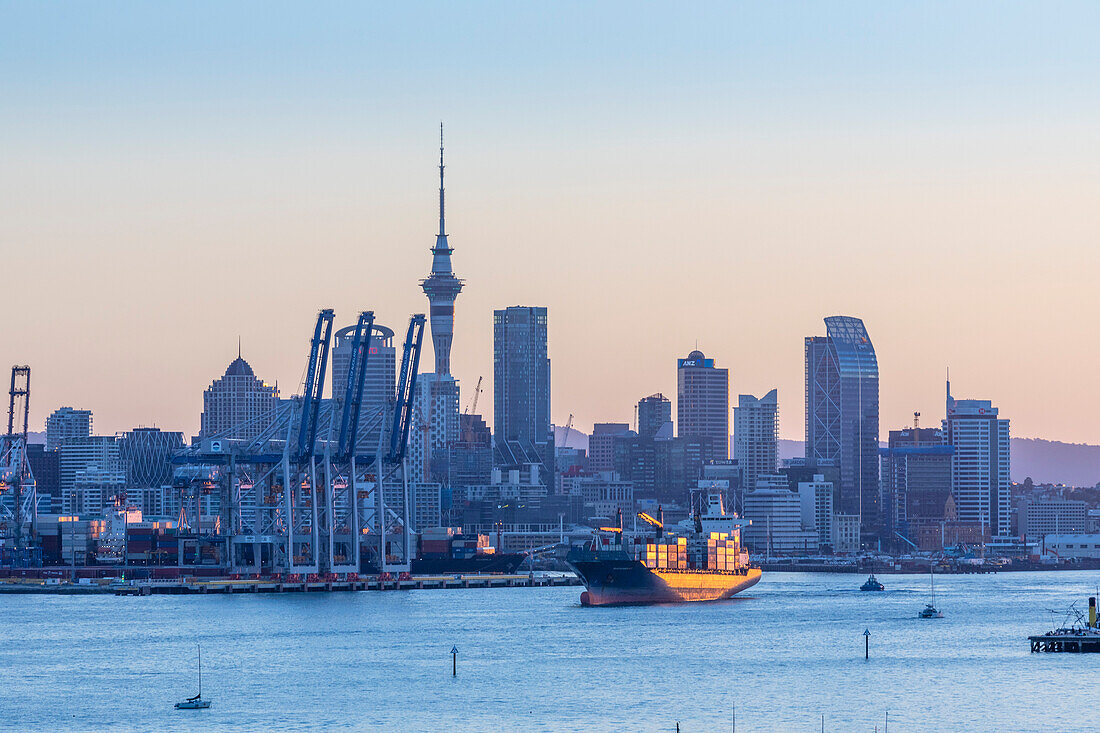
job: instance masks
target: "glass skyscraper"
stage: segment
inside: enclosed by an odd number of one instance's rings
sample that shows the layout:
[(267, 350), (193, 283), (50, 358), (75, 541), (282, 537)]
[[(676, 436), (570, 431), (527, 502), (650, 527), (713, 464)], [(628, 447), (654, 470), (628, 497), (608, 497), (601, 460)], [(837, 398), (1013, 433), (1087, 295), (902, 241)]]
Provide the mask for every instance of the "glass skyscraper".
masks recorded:
[(553, 469), (553, 443), (550, 431), (550, 362), (547, 349), (547, 308), (514, 306), (494, 312), (494, 429), (499, 464), (518, 464), (531, 462), (536, 456), (549, 477)]
[(837, 513), (859, 515), (862, 534), (877, 536), (880, 529), (879, 459), (879, 375), (876, 355), (864, 324), (859, 318), (834, 316), (825, 319), (827, 336), (805, 338), (806, 418), (806, 437), (805, 452), (807, 459), (834, 460), (840, 465), (840, 481), (834, 506)]

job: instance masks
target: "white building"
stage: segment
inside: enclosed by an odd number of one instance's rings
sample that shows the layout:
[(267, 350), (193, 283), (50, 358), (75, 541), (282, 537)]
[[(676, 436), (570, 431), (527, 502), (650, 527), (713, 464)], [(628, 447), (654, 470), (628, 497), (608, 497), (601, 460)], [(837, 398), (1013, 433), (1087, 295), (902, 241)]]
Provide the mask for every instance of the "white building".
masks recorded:
[(818, 548), (818, 533), (814, 530), (804, 530), (802, 523), (802, 503), (800, 495), (788, 488), (787, 477), (782, 475), (761, 475), (755, 489), (746, 493), (744, 497), (744, 518), (751, 521), (751, 525), (743, 529), (744, 543), (755, 552), (765, 552), (769, 555), (777, 555), (815, 552)]
[(800, 498), (802, 529), (816, 532), (818, 549), (828, 545), (832, 545), (833, 533), (833, 494), (834, 488), (832, 482), (826, 481), (823, 474), (815, 474), (812, 481), (798, 483), (798, 494)]
[(126, 492), (126, 476), (124, 471), (117, 469), (107, 469), (97, 466), (77, 471), (72, 490), (61, 495), (63, 512), (70, 514), (99, 514), (108, 508), (114, 508), (116, 496), (125, 504)]
[(953, 400), (948, 384), (947, 416), (943, 423), (944, 441), (955, 449), (952, 459), (952, 489), (957, 519), (962, 522), (980, 523), (984, 532), (993, 535), (1010, 535), (1010, 437), (1009, 420), (999, 418), (997, 409), (987, 400)]
[(1069, 559), (1100, 558), (1100, 534), (1082, 534), (1049, 534), (1045, 536), (1043, 544), (1045, 550), (1054, 554), (1061, 559)]
[(859, 552), (861, 540), (860, 531), (860, 515), (834, 514), (833, 518), (832, 545), (833, 551), (838, 554)]
[(58, 450), (66, 441), (85, 439), (91, 436), (92, 420), (92, 412), (88, 410), (78, 410), (71, 407), (61, 407), (53, 412), (46, 420), (46, 450)]
[(1053, 497), (1040, 499), (1023, 499), (1018, 507), (1018, 534), (1028, 537), (1035, 538), (1050, 534), (1069, 534), (1089, 531), (1088, 504), (1084, 501)]
[(632, 482), (622, 480), (616, 472), (600, 472), (595, 475), (562, 477), (563, 491), (569, 495), (581, 497), (588, 518), (615, 518), (620, 510), (627, 521), (632, 518), (634, 510), (634, 487)]
[(778, 405), (777, 390), (773, 389), (761, 398), (743, 394), (738, 396), (738, 404), (734, 411), (733, 457), (741, 468), (745, 487), (755, 487), (758, 476), (766, 474), (774, 474), (778, 466)]
[(413, 416), (408, 445), (408, 464), (411, 477), (417, 480), (446, 479), (449, 446), (458, 441), (459, 433), (459, 388), (457, 380), (450, 376), (425, 373), (418, 376), (413, 396)]
[(85, 438), (64, 440), (59, 451), (59, 486), (63, 499), (67, 501), (75, 483), (78, 472), (95, 468), (106, 471), (122, 471), (119, 445), (114, 436), (90, 436)]

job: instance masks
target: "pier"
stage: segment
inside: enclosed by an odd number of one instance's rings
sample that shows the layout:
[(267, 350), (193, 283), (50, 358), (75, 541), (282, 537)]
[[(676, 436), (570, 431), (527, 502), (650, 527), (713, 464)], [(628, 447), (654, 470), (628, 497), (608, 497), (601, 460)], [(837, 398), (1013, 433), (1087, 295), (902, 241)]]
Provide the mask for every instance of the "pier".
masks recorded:
[(0, 593), (47, 594), (75, 595), (80, 594), (112, 594), (118, 596), (144, 596), (158, 594), (182, 595), (187, 594), (282, 593), (411, 590), (439, 590), (468, 588), (537, 587), (576, 586), (582, 582), (573, 574), (550, 575), (534, 574), (471, 574), (467, 575), (444, 575), (385, 578), (377, 576), (338, 580), (257, 578), (251, 579), (210, 578), (150, 579), (96, 583), (46, 583), (23, 580), (16, 583), (0, 583)]
[(1050, 634), (1052, 635), (1032, 636), (1028, 637), (1031, 645), (1031, 652), (1100, 653), (1100, 634), (1083, 634), (1079, 635), (1067, 634)]

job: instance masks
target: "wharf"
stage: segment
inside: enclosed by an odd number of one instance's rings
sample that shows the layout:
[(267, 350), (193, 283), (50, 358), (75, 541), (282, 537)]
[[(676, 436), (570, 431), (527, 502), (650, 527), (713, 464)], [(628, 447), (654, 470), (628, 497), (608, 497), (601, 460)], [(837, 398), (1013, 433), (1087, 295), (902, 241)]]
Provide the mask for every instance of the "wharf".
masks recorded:
[(582, 584), (574, 574), (501, 575), (491, 574), (412, 576), (404, 578), (383, 579), (376, 577), (364, 577), (357, 580), (302, 580), (202, 578), (117, 581), (105, 584), (85, 584), (26, 582), (0, 583), (0, 593), (41, 594), (112, 594), (118, 596), (140, 596), (166, 594), (201, 594), (333, 592), (478, 588), (575, 586)]
[(1100, 633), (1079, 631), (1067, 633), (1054, 632), (1045, 635), (1028, 637), (1030, 642), (1032, 652), (1100, 653)]

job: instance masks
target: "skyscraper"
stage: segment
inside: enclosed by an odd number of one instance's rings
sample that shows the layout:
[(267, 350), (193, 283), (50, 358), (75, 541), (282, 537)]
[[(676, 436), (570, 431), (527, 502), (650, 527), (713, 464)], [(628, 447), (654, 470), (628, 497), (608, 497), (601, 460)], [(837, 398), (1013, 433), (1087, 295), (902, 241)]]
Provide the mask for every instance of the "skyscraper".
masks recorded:
[(57, 450), (66, 440), (83, 439), (87, 438), (91, 435), (92, 415), (91, 410), (77, 410), (70, 407), (61, 407), (53, 412), (46, 420), (46, 450)]
[(757, 398), (751, 395), (738, 395), (738, 406), (734, 408), (734, 457), (741, 469), (745, 489), (755, 489), (758, 476), (766, 474), (775, 474), (778, 466), (778, 405), (777, 390), (773, 389), (762, 398)]
[(685, 358), (677, 360), (677, 436), (699, 440), (703, 445), (703, 461), (728, 459), (729, 424), (728, 370), (716, 367), (713, 359), (706, 358), (702, 351), (694, 350)]
[(956, 400), (951, 396), (949, 381), (947, 387), (947, 414), (943, 424), (944, 442), (954, 449), (951, 466), (951, 482), (956, 514), (959, 521), (981, 523), (983, 534), (1004, 535), (1010, 534), (1010, 420), (999, 418), (998, 411), (989, 400)]
[(839, 500), (834, 507), (837, 513), (860, 515), (862, 533), (876, 536), (880, 528), (879, 465), (879, 375), (876, 355), (863, 322), (855, 317), (835, 316), (825, 319), (827, 336), (805, 338), (806, 410), (806, 459), (838, 461), (840, 466)]
[(888, 447), (881, 450), (882, 520), (886, 540), (893, 544), (893, 533), (898, 532), (915, 542), (921, 525), (934, 524), (944, 520), (947, 502), (951, 494), (951, 469), (953, 448), (945, 443), (943, 431), (938, 428), (914, 428), (889, 431)]
[(521, 463), (536, 455), (540, 458), (547, 476), (552, 475), (553, 459), (553, 438), (550, 431), (550, 362), (547, 345), (547, 309), (542, 307), (514, 306), (494, 312), (494, 431), (500, 464)]
[(671, 401), (662, 394), (658, 393), (644, 398), (637, 403), (637, 431), (639, 436), (643, 438), (654, 438), (662, 428), (672, 421), (672, 410)]
[(139, 427), (123, 434), (118, 440), (120, 461), (125, 474), (127, 488), (157, 488), (171, 483), (173, 473), (171, 459), (173, 455), (184, 447), (182, 432), (166, 432), (156, 428)]
[(250, 365), (239, 355), (228, 367), (223, 376), (212, 383), (203, 395), (203, 412), (200, 419), (200, 437), (204, 438), (219, 435), (246, 440), (256, 437), (274, 419), (279, 400), (277, 387), (269, 385), (256, 377)]

